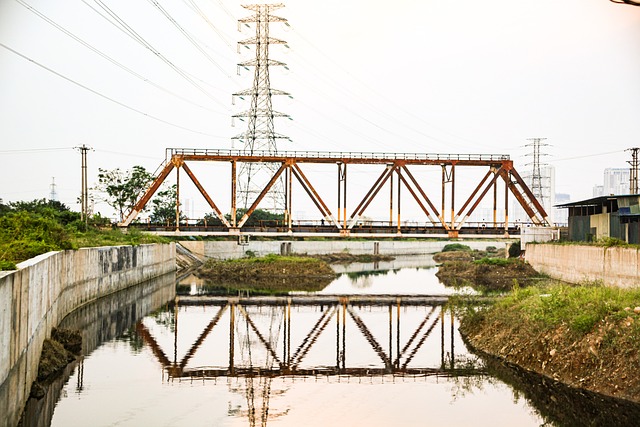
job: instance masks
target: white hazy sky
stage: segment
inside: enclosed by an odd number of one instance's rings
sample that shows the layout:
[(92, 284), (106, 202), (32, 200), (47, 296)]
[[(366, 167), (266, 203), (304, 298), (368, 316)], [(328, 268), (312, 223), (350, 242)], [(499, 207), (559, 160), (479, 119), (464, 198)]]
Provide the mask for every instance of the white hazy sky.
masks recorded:
[[(519, 172), (526, 170), (529, 137), (547, 137), (544, 161), (556, 167), (556, 193), (570, 193), (572, 200), (590, 197), (594, 185), (601, 184), (605, 167), (628, 167), (629, 153), (624, 149), (640, 146), (640, 7), (613, 4), (607, 0), (539, 0), (531, 3), (509, 0), (396, 0), (392, 2), (328, 0), (321, 2), (290, 0), (276, 14), (288, 18), (291, 28), (272, 23), (272, 36), (286, 40), (291, 49), (273, 45), (271, 57), (288, 63), (289, 70), (272, 68), (272, 87), (290, 92), (295, 98), (274, 99), (274, 109), (290, 114), (293, 120), (276, 119), (276, 130), (293, 138), (278, 147), (282, 150), (460, 153), (495, 153), (511, 155)], [(139, 164), (153, 172), (164, 157), (165, 147), (231, 148), (231, 137), (243, 131), (243, 121), (231, 127), (231, 114), (248, 108), (244, 105), (231, 106), (231, 93), (251, 86), (251, 71), (236, 74), (236, 64), (251, 57), (252, 50), (237, 54), (236, 41), (251, 37), (252, 28), (237, 32), (237, 19), (248, 15), (239, 2), (227, 0), (73, 0), (58, 2), (39, 0), (0, 0), (0, 196), (5, 202), (48, 197), (54, 176), (59, 200), (76, 209), (80, 186), (80, 153), (72, 148), (85, 143), (95, 150), (89, 153), (89, 183), (97, 181), (97, 167), (127, 169)], [(104, 5), (155, 48), (155, 54), (121, 30), (105, 12)], [(207, 54), (200, 52), (153, 4), (158, 2)], [(204, 88), (201, 92), (158, 57), (158, 52)], [(200, 198), (194, 196), (196, 216), (210, 210)], [(104, 203), (95, 209), (111, 215)]]

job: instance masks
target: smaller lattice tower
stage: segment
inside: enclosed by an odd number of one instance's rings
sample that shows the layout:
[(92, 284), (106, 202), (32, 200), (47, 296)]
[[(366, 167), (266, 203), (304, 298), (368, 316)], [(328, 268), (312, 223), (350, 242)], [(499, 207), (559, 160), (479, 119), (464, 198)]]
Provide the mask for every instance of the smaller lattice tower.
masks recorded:
[(533, 194), (543, 206), (546, 206), (544, 199), (551, 196), (547, 194), (549, 187), (546, 181), (547, 181), (548, 177), (542, 174), (543, 167), (548, 165), (540, 162), (540, 157), (547, 154), (541, 153), (541, 147), (550, 145), (543, 142), (547, 138), (530, 138), (531, 143), (525, 145), (525, 147), (531, 147), (533, 151), (526, 156), (533, 156), (533, 161), (526, 164), (531, 167), (530, 184)]
[(52, 177), (52, 181), (50, 185), (50, 191), (49, 200), (53, 201), (57, 201), (58, 200), (57, 195), (55, 179), (55, 177)]
[[(240, 142), (246, 154), (252, 155), (260, 152), (272, 155), (278, 152), (276, 141), (280, 139), (290, 140), (289, 138), (274, 131), (274, 117), (290, 117), (272, 109), (272, 95), (290, 95), (286, 92), (271, 88), (269, 69), (273, 66), (282, 66), (286, 68), (286, 64), (269, 58), (269, 46), (275, 44), (287, 45), (285, 41), (270, 37), (269, 32), (271, 22), (279, 22), (287, 25), (287, 19), (272, 15), (272, 11), (284, 7), (284, 4), (255, 4), (242, 6), (247, 10), (254, 11), (253, 15), (239, 20), (239, 30), (242, 25), (250, 26), (252, 23), (255, 27), (255, 37), (238, 42), (238, 49), (242, 46), (255, 45), (255, 58), (238, 64), (238, 72), (243, 68), (254, 67), (253, 87), (233, 94), (233, 99), (250, 97), (250, 105), (249, 110), (233, 115), (233, 118), (246, 119), (248, 123), (246, 131), (232, 138)], [(275, 163), (241, 163), (239, 167), (238, 182), (239, 186), (238, 205), (247, 209), (261, 190), (263, 186), (278, 169)], [(268, 195), (273, 202), (273, 211), (283, 211), (285, 205), (284, 186), (281, 179), (277, 181)]]
[(639, 194), (638, 183), (638, 176), (639, 162), (638, 153), (640, 150), (640, 148), (635, 147), (625, 150), (631, 152), (632, 156), (632, 160), (627, 162), (631, 165), (630, 172), (630, 184), (629, 188), (630, 190), (630, 194)]

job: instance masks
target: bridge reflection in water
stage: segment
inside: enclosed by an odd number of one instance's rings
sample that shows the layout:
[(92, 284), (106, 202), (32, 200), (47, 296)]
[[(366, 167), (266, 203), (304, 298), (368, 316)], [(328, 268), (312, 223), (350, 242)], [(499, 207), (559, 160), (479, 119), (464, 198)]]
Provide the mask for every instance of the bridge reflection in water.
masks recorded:
[[(432, 375), (459, 376), (484, 374), (484, 370), (476, 367), (478, 361), (470, 362), (466, 349), (460, 344), (463, 354), (457, 359), (455, 351), (457, 336), (453, 312), (445, 308), (446, 298), (441, 297), (389, 296), (314, 296), (310, 297), (248, 298), (183, 297), (179, 299), (170, 313), (173, 336), (172, 344), (167, 341), (167, 329), (156, 334), (157, 325), (137, 324), (137, 333), (151, 349), (170, 379), (233, 377), (285, 377), (328, 375), (368, 376), (391, 375), (428, 376)], [(182, 317), (190, 310), (206, 313), (207, 323), (202, 322), (185, 352), (181, 347), (186, 341), (180, 334)], [(211, 363), (222, 354), (223, 347), (228, 356), (224, 364)], [(193, 334), (193, 323), (185, 326)]]

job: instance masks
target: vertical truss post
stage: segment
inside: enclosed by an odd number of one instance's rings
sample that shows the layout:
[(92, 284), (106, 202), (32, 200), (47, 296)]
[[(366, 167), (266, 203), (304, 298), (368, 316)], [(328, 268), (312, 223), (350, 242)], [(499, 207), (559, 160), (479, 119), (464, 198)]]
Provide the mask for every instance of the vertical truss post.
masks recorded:
[(451, 166), (451, 173), (450, 177), (451, 183), (451, 229), (455, 229), (455, 164), (454, 162)]
[(338, 166), (338, 223), (342, 222), (342, 230), (346, 232), (347, 230), (347, 164), (339, 161)]
[(390, 228), (393, 224), (393, 193), (394, 183), (393, 174), (394, 170), (392, 169), (389, 179), (390, 181), (390, 188), (389, 209), (390, 213), (389, 220), (389, 226)]
[(445, 216), (445, 211), (446, 207), (445, 203), (446, 187), (445, 189), (446, 175), (446, 166), (447, 165), (443, 164), (441, 165), (442, 169), (441, 190), (441, 209), (440, 213), (441, 217), (440, 218), (443, 223), (446, 223)]
[[(508, 205), (509, 199), (509, 186), (507, 181), (505, 181), (505, 220), (504, 218), (505, 224), (505, 232), (509, 231), (508, 230), (509, 224), (509, 209)], [(510, 176), (511, 174), (510, 170), (507, 174), (508, 178), (509, 176), (509, 181), (511, 180)]]
[(341, 163), (337, 163), (338, 169), (337, 191), (337, 221), (339, 225), (341, 222), (341, 217), (342, 213), (341, 208)]
[(232, 159), (231, 164), (231, 208), (232, 226), (234, 229), (237, 228), (237, 167), (237, 161)]
[(397, 189), (397, 207), (398, 211), (397, 216), (397, 234), (401, 234), (401, 186), (402, 182), (401, 169), (397, 167), (396, 171), (398, 176)]
[(182, 162), (180, 160), (176, 165), (176, 230), (174, 231), (178, 232), (180, 231), (179, 227), (180, 219), (180, 167), (182, 166)]
[(493, 227), (496, 228), (497, 226), (497, 180), (495, 180), (493, 186)]
[(288, 231), (291, 232), (292, 230), (292, 165), (288, 164), (286, 177), (287, 189), (286, 187), (287, 201), (287, 221)]

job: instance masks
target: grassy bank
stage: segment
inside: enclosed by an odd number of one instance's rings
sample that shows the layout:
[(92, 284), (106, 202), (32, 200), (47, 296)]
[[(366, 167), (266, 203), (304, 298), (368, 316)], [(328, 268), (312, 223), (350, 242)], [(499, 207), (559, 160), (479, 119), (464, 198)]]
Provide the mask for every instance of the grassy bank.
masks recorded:
[(613, 396), (640, 402), (640, 378), (637, 374), (640, 364), (640, 290), (628, 290), (591, 285), (575, 287), (562, 284), (550, 284), (542, 287), (515, 288), (512, 292), (489, 307), (478, 309), (469, 307), (464, 310), (461, 331), (472, 346), (484, 352), (497, 356), (526, 369), (537, 372), (570, 385)]
[(99, 216), (93, 217), (87, 224), (80, 220), (79, 213), (71, 211), (59, 202), (51, 201), (37, 200), (32, 202), (24, 202), (8, 205), (0, 205), (0, 270), (12, 270), (16, 268), (16, 264), (46, 252), (100, 246), (123, 245), (131, 245), (167, 242), (164, 238), (143, 233), (134, 229), (127, 233), (103, 225), (109, 221)]
[(261, 291), (274, 292), (299, 291), (317, 291), (322, 289), (335, 278), (335, 274), (331, 268), (326, 262), (316, 258), (296, 256), (267, 255), (263, 257), (252, 257), (228, 260), (209, 260), (201, 267), (197, 273), (199, 277), (215, 282), (230, 289), (244, 290), (249, 288)]

